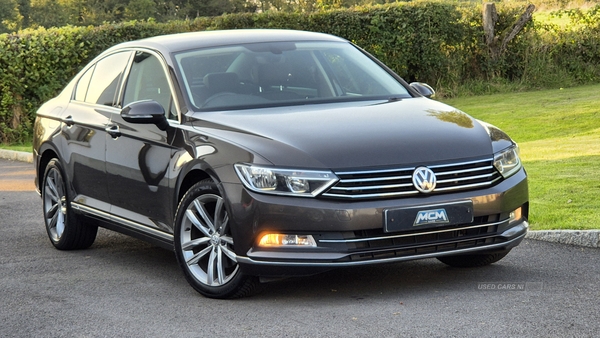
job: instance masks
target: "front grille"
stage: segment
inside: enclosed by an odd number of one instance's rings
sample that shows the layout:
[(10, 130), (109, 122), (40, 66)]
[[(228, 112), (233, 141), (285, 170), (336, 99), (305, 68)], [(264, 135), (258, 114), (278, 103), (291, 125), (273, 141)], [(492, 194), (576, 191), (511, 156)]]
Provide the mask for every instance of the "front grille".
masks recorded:
[(349, 252), (348, 256), (340, 261), (359, 261), (399, 257), (407, 257), (430, 253), (438, 253), (470, 248), (482, 247), (507, 241), (498, 234), (499, 227), (505, 221), (498, 221), (498, 215), (493, 216), (476, 217), (473, 223), (462, 226), (454, 226), (447, 228), (439, 228), (410, 233), (385, 233), (381, 230), (358, 231), (346, 233), (343, 239), (319, 239), (319, 246), (326, 247), (336, 250), (343, 250)]
[[(323, 197), (339, 199), (351, 199), (355, 200), (366, 199), (393, 198), (421, 194), (412, 184), (412, 177), (415, 167), (408, 168), (362, 171), (335, 172), (340, 179), (335, 185), (322, 194)], [(475, 189), (492, 186), (500, 181), (502, 177), (494, 167), (492, 158), (483, 160), (449, 164), (428, 166), (435, 174), (437, 181), (435, 190), (428, 194), (436, 194)]]

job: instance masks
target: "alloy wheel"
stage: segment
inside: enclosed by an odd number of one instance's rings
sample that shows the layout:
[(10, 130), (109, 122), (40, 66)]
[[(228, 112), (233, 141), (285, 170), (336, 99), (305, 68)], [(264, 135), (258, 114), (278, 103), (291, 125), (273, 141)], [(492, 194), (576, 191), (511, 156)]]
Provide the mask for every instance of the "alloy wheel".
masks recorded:
[(180, 229), (180, 240), (183, 259), (194, 279), (207, 286), (218, 287), (226, 284), (237, 274), (239, 267), (233, 248), (233, 239), (230, 234), (228, 225), (229, 217), (224, 205), (223, 198), (215, 194), (204, 194), (195, 198), (188, 206), (185, 212)]
[(44, 214), (49, 235), (54, 242), (58, 242), (64, 233), (67, 215), (67, 210), (66, 197), (63, 178), (61, 174), (57, 168), (51, 168), (47, 173), (43, 188), (44, 190)]

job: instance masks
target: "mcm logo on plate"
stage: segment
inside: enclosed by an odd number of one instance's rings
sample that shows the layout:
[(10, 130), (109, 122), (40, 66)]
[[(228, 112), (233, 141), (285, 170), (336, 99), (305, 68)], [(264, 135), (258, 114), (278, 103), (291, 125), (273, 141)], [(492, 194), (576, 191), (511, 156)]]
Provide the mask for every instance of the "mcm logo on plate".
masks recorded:
[(438, 224), (449, 223), (450, 221), (448, 217), (447, 213), (445, 209), (436, 209), (434, 210), (426, 210), (418, 212), (414, 222), (412, 226), (417, 226), (425, 224)]
[(415, 188), (419, 191), (423, 193), (428, 193), (432, 192), (435, 188), (437, 182), (435, 174), (432, 170), (426, 167), (417, 167), (413, 173), (412, 181)]

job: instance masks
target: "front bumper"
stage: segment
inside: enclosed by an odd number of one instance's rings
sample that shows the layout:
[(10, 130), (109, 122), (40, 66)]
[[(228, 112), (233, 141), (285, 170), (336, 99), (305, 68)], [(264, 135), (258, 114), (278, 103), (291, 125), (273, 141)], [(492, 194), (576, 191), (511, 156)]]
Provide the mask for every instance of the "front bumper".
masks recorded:
[[(423, 242), (372, 250), (343, 253), (296, 253), (294, 260), (289, 258), (290, 253), (284, 254), (280, 252), (258, 251), (249, 252), (248, 256), (238, 256), (238, 261), (246, 273), (254, 275), (272, 276), (308, 275), (325, 271), (338, 267), (359, 266), (365, 265), (389, 263), (444, 256), (474, 253), (489, 253), (507, 251), (518, 245), (524, 239), (529, 226), (527, 221), (523, 221), (501, 233), (475, 236), (460, 236), (444, 241), (439, 238), (448, 232), (440, 231), (430, 231), (418, 234), (405, 234), (398, 237), (414, 240), (424, 239), (428, 236), (433, 236), (437, 239)], [(460, 232), (467, 230), (449, 230)], [(391, 240), (389, 238), (379, 240)]]
[[(232, 204), (232, 222), (238, 262), (245, 274), (273, 277), (308, 275), (340, 267), (387, 263), (443, 256), (507, 251), (520, 244), (528, 229), (528, 187), (525, 173), (523, 169), (519, 173), (491, 188), (450, 194), (400, 199), (353, 202), (282, 197), (250, 193), (237, 184), (224, 184), (223, 188)], [(395, 232), (384, 232), (383, 221), (385, 210), (402, 207), (426, 206), (467, 200), (473, 201), (473, 221), (469, 223), (414, 228)], [(255, 243), (261, 235), (270, 232), (312, 235), (317, 244), (317, 248), (281, 248), (273, 249), (260, 247)], [(509, 214), (519, 207), (522, 211), (520, 219), (510, 219)]]

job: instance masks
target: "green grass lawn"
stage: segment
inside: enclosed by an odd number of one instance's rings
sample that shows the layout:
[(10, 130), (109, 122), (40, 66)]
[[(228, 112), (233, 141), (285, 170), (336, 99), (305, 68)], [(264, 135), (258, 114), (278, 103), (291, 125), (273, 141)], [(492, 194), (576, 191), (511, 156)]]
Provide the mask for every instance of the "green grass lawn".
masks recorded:
[(449, 99), (444, 101), (468, 113), (477, 118), (496, 125), (508, 133), (519, 143), (522, 158), (529, 176), (530, 200), (530, 221), (533, 230), (552, 229), (600, 229), (600, 85), (573, 88)]
[(28, 152), (32, 152), (32, 144), (18, 145), (12, 145), (0, 144), (0, 149), (12, 150), (15, 151)]

